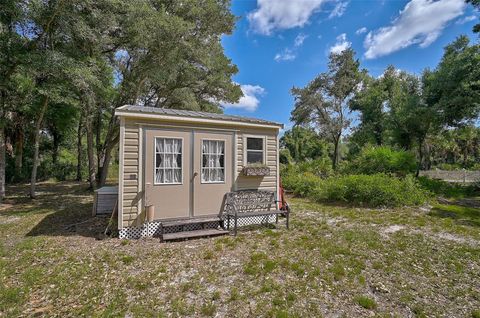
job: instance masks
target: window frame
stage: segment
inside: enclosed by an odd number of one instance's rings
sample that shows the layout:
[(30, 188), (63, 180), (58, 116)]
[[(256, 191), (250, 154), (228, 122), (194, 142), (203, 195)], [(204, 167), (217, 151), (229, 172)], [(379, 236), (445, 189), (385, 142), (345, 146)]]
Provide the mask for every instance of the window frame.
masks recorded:
[(267, 153), (266, 144), (266, 136), (264, 135), (244, 135), (243, 142), (243, 160), (244, 166), (248, 166), (254, 164), (252, 163), (248, 164), (248, 157), (247, 155), (249, 150), (248, 149), (247, 150), (248, 144), (248, 138), (251, 138), (262, 139), (263, 149), (264, 150), (250, 150), (251, 151), (257, 152), (261, 152), (263, 153), (262, 158), (262, 162), (259, 164), (266, 165), (266, 157)]
[[(184, 175), (184, 139), (183, 137), (161, 136), (155, 136), (153, 145), (154, 149), (153, 154), (154, 158), (153, 173), (153, 185), (165, 186), (172, 185), (183, 185)], [(156, 175), (157, 169), (156, 165), (157, 151), (156, 147), (157, 143), (157, 139), (174, 139), (181, 140), (181, 153), (177, 153), (181, 155), (181, 165), (180, 169), (181, 173), (180, 178), (181, 182), (162, 183), (156, 182)], [(163, 169), (165, 174), (165, 166)]]
[[(226, 183), (227, 175), (226, 162), (226, 158), (227, 150), (226, 152), (227, 143), (225, 139), (205, 138), (201, 138), (200, 141), (200, 183), (203, 184), (224, 184)], [(204, 181), (202, 177), (203, 169), (204, 169), (203, 164), (203, 154), (204, 156), (203, 149), (203, 142), (205, 141), (220, 141), (224, 143), (224, 155), (223, 153), (224, 159), (224, 166), (223, 168), (224, 172), (224, 176), (223, 181)]]

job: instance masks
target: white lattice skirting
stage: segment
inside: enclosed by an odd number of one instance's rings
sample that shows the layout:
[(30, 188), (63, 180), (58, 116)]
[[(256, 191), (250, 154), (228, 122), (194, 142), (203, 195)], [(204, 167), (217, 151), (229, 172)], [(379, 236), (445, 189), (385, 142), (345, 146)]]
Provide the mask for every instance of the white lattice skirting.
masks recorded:
[[(119, 230), (119, 239), (137, 239), (145, 237), (160, 237), (161, 233), (161, 222), (150, 222), (152, 223), (144, 224), (139, 227), (126, 227)], [(271, 216), (251, 217), (242, 218), (238, 220), (238, 227), (260, 224), (275, 223), (276, 217), (273, 215), (269, 215)], [(234, 220), (230, 218), (230, 229), (233, 230)], [(227, 221), (225, 218), (225, 228), (228, 226)]]
[(138, 239), (144, 237), (153, 237), (160, 236), (161, 226), (161, 222), (150, 222), (152, 223), (144, 224), (140, 227), (126, 227), (119, 230), (119, 239)]

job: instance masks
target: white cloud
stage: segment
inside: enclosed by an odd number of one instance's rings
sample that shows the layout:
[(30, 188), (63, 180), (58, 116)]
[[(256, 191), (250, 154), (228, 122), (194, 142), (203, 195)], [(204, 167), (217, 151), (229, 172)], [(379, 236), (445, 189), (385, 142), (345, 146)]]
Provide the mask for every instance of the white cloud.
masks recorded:
[(296, 57), (296, 53), (292, 50), (288, 48), (286, 48), (281, 52), (276, 54), (274, 58), (275, 61), (277, 62), (286, 61), (290, 61), (295, 59)]
[(422, 47), (426, 47), (436, 40), (441, 34), (447, 23), (461, 15), (465, 7), (464, 0), (411, 0), (399, 14), (399, 17), (394, 20), (390, 26), (384, 27), (372, 32), (369, 32), (365, 40), (364, 45), (366, 49), (365, 56), (367, 59), (371, 59), (386, 55), (415, 44), (419, 44)]
[(456, 24), (464, 24), (475, 20), (478, 18), (474, 15), (470, 15), (456, 21)]
[(242, 96), (238, 102), (233, 104), (231, 103), (225, 103), (221, 104), (226, 108), (230, 108), (243, 109), (249, 111), (255, 111), (260, 103), (259, 97), (265, 93), (265, 89), (263, 87), (256, 85), (252, 85), (246, 84), (240, 86), (244, 96)]
[(360, 35), (367, 32), (369, 30), (365, 27), (363, 27), (361, 28), (357, 30), (356, 30), (355, 34), (356, 32), (356, 35)]
[(295, 47), (299, 47), (302, 46), (305, 40), (305, 39), (309, 36), (301, 33), (297, 35), (294, 41), (294, 45)]
[(347, 37), (345, 33), (344, 33), (337, 36), (336, 41), (336, 42), (329, 50), (330, 53), (338, 54), (347, 49), (350, 48), (351, 44), (352, 43), (347, 40)]
[(262, 34), (269, 35), (276, 30), (287, 29), (304, 26), (308, 21), (314, 12), (318, 11), (323, 3), (328, 0), (297, 0), (293, 1), (287, 0), (257, 0), (257, 9), (249, 13), (247, 16), (251, 26), (254, 31)]
[(331, 19), (337, 17), (341, 17), (345, 12), (348, 5), (348, 2), (338, 2), (330, 14), (328, 18)]
[(274, 60), (277, 62), (288, 61), (296, 60), (298, 48), (300, 48), (303, 44), (305, 40), (305, 39), (309, 36), (302, 33), (300, 33), (295, 37), (294, 41), (293, 48), (284, 48), (282, 52), (278, 53), (274, 56)]

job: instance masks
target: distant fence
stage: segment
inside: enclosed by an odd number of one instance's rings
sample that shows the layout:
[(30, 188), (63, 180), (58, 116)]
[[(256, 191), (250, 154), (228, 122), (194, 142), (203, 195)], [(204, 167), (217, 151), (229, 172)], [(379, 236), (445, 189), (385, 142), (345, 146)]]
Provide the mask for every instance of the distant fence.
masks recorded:
[(435, 179), (439, 179), (450, 182), (461, 182), (465, 183), (480, 182), (480, 171), (456, 170), (451, 171), (443, 170), (429, 170), (425, 171), (420, 171), (420, 176), (426, 176)]

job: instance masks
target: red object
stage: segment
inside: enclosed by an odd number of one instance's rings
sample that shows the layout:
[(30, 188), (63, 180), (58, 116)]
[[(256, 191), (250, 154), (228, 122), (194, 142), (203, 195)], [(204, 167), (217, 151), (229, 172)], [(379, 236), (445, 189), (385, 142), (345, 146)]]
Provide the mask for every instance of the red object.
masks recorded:
[(281, 178), (280, 177), (279, 192), (279, 208), (280, 210), (285, 211), (289, 208), (288, 205), (288, 204), (285, 199), (285, 195), (281, 180)]

